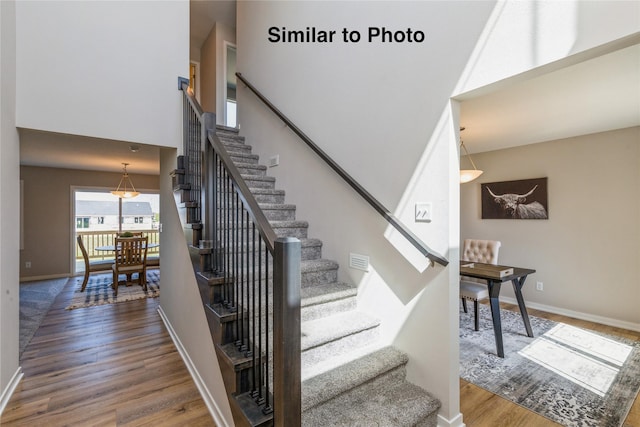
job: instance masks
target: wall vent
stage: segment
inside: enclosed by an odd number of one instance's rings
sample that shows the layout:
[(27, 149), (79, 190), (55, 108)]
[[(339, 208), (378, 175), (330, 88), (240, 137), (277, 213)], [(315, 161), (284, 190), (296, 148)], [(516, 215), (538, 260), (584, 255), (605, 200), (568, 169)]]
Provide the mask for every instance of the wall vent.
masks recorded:
[(365, 271), (369, 271), (369, 257), (364, 255), (350, 253), (349, 260), (349, 266), (352, 268), (361, 270)]

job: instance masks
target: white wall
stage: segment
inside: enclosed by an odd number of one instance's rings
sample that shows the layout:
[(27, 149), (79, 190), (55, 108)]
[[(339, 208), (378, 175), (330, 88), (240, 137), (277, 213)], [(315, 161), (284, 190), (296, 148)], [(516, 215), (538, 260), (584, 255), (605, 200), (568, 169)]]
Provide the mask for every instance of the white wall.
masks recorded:
[(10, 388), (15, 385), (20, 371), (18, 366), (19, 316), (19, 281), (18, 276), (19, 254), (20, 193), (19, 168), (19, 139), (15, 124), (15, 79), (16, 75), (15, 64), (16, 53), (15, 46), (16, 35), (15, 20), (15, 1), (1, 1), (0, 6), (0, 160), (0, 412), (10, 396)]
[[(461, 186), (461, 238), (497, 239), (502, 242), (499, 262), (536, 269), (536, 273), (528, 278), (523, 291), (528, 305), (640, 331), (640, 311), (637, 306), (640, 295), (636, 269), (640, 261), (640, 129), (636, 127), (473, 155), (474, 162), (486, 172), (478, 180)], [(549, 220), (481, 220), (480, 184), (485, 183), (548, 176)], [(504, 286), (503, 295), (514, 298), (511, 286)], [(536, 281), (542, 281), (545, 289), (541, 292), (535, 290)]]
[(201, 67), (200, 84), (201, 82), (201, 103), (204, 111), (216, 113), (216, 123), (224, 125), (225, 98), (224, 98), (226, 82), (225, 64), (226, 47), (225, 42), (235, 44), (235, 29), (228, 26), (218, 21), (211, 30), (207, 38), (200, 49)]
[[(537, 68), (546, 65), (550, 68), (554, 68), (554, 62), (572, 56), (578, 62), (581, 58), (581, 53), (623, 38), (640, 31), (640, 2), (608, 0), (590, 1), (569, 1), (543, 0), (541, 1), (503, 1), (498, 3), (480, 39), (458, 89), (460, 93), (470, 91)], [(525, 79), (530, 73), (520, 76)]]
[(16, 8), (17, 18), (17, 123), (19, 127), (173, 147), (181, 136), (181, 104), (176, 96), (178, 76), (188, 76), (189, 54), (189, 1), (122, 2), (79, 2), (55, 1), (18, 2)]
[[(457, 162), (457, 123), (449, 100), (494, 3), (488, 2), (239, 2), (237, 23), (238, 69), (360, 183), (410, 227), (424, 242), (453, 261), (450, 267), (428, 268), (415, 262), (413, 250), (395, 249), (396, 234), (386, 239), (387, 223), (325, 166), (239, 84), (239, 99), (241, 130), (262, 160), (279, 153), (281, 165), (268, 171), (287, 192), (287, 202), (297, 204), (297, 218), (310, 221), (310, 236), (324, 240), (323, 256), (341, 263), (340, 278), (360, 285), (361, 305), (384, 319), (385, 339), (410, 354), (409, 379), (436, 394), (444, 404), (440, 415), (449, 421), (459, 416), (457, 325), (457, 289), (450, 285), (457, 280), (458, 205)], [(267, 30), (272, 26), (304, 30), (307, 26), (338, 31), (333, 44), (269, 43)], [(426, 34), (425, 43), (386, 44), (366, 41), (368, 26), (383, 26), (394, 31), (410, 27)], [(412, 222), (415, 201), (432, 201), (435, 216), (430, 224)], [(348, 268), (349, 251), (371, 256), (371, 271), (367, 274)], [(342, 42), (343, 27), (362, 32), (363, 40), (356, 44)], [(453, 38), (454, 50), (445, 42)]]
[[(449, 267), (423, 270), (410, 251), (396, 247), (395, 233), (389, 233), (384, 222), (299, 142), (300, 141), (239, 84), (238, 106), (242, 131), (263, 161), (278, 153), (281, 165), (268, 171), (287, 192), (287, 202), (297, 204), (297, 217), (310, 221), (310, 235), (324, 240), (323, 255), (341, 263), (340, 278), (360, 285), (360, 303), (384, 319), (385, 337), (410, 354), (409, 379), (435, 393), (444, 403), (439, 416), (452, 424), (459, 422), (458, 357), (457, 341), (458, 212), (457, 155), (458, 131), (457, 104), (448, 104), (451, 97), (535, 69), (638, 31), (638, 3), (625, 2), (239, 2), (237, 20), (238, 71), (242, 73), (360, 183), (410, 227), (421, 239), (453, 261)], [(343, 43), (341, 29), (359, 30), (365, 38), (368, 26), (421, 30), (427, 35), (425, 44), (371, 43)], [(268, 42), (268, 29), (273, 26), (300, 29), (337, 30), (334, 43)], [(420, 200), (434, 203), (432, 223), (413, 223), (414, 204)], [(371, 256), (371, 271), (366, 274), (347, 268), (349, 251)]]
[(201, 391), (202, 396), (210, 411), (216, 424), (221, 427), (232, 426), (233, 420), (220, 368), (212, 340), (198, 286), (195, 277), (174, 197), (170, 174), (177, 166), (177, 150), (161, 149), (160, 190), (161, 197), (160, 206), (162, 229), (160, 236), (162, 267), (160, 305), (163, 312), (182, 345), (181, 349), (183, 356), (187, 354), (188, 366)]

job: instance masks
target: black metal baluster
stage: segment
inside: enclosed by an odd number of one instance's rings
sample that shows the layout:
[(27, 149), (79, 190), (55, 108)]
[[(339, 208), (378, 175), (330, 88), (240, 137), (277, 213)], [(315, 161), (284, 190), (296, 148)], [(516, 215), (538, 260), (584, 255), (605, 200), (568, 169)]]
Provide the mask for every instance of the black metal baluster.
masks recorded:
[[(253, 397), (259, 405), (263, 405), (264, 401), (262, 394), (263, 375), (262, 362), (262, 357), (263, 353), (262, 346), (262, 304), (260, 304), (258, 310), (258, 345), (257, 352), (258, 356), (257, 377), (257, 384), (254, 383)], [(258, 295), (259, 301), (262, 301), (262, 237), (258, 241)]]
[(239, 250), (240, 252), (239, 241), (239, 199), (237, 191), (234, 184), (233, 192), (234, 190), (234, 202), (235, 222), (234, 227), (235, 231), (234, 233), (235, 239), (234, 252), (235, 264), (234, 271), (235, 293), (235, 302), (237, 310), (236, 313), (236, 320), (235, 324), (236, 328), (236, 347), (239, 348), (241, 344), (241, 318), (243, 310), (241, 305), (242, 301), (240, 291)]
[(265, 355), (267, 355), (265, 358), (265, 396), (264, 394), (265, 401), (265, 405), (263, 409), (263, 413), (268, 414), (273, 412), (273, 408), (271, 404), (270, 394), (269, 379), (270, 375), (269, 360), (268, 356), (270, 347), (269, 344), (270, 339), (269, 326), (269, 317), (268, 313), (269, 299), (268, 285), (269, 281), (269, 253), (267, 249), (265, 256), (266, 260), (265, 267), (265, 309), (267, 313), (265, 317)]

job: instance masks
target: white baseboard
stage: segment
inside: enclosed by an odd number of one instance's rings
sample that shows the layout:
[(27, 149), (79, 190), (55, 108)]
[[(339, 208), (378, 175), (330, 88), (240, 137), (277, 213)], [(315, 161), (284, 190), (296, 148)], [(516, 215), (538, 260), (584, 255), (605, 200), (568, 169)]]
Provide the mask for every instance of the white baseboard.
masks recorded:
[(438, 414), (437, 427), (465, 427), (465, 425), (463, 421), (463, 415), (464, 414), (460, 413), (459, 414), (450, 420), (448, 420), (442, 416), (443, 415)]
[(74, 276), (66, 273), (64, 274), (45, 275), (39, 276), (31, 276), (23, 277), (19, 278), (19, 281), (22, 282), (38, 281), (43, 280), (49, 280), (63, 278), (69, 278)]
[[(574, 311), (547, 305), (529, 302), (526, 302), (526, 306), (530, 308), (574, 318), (578, 319), (620, 328), (638, 332), (640, 332), (640, 324), (636, 323), (623, 321), (616, 319), (579, 312)], [(501, 297), (501, 301), (517, 305), (517, 301), (515, 298), (507, 297)]]
[(170, 336), (183, 360), (197, 387), (216, 425), (222, 427), (231, 427), (226, 420), (205, 384), (176, 333), (161, 307), (159, 307), (158, 311), (162, 320), (165, 325)]
[(7, 385), (7, 386), (2, 392), (0, 396), (0, 414), (2, 414), (5, 408), (19, 383), (24, 375), (22, 371), (21, 367), (18, 367), (17, 371), (16, 371)]

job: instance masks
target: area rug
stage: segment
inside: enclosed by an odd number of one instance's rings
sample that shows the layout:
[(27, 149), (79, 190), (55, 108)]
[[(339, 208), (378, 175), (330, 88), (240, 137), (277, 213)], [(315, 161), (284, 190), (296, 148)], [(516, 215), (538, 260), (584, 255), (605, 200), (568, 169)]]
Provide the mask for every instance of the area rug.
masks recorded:
[(84, 292), (80, 292), (82, 280), (82, 276), (77, 280), (77, 287), (70, 303), (66, 308), (68, 310), (129, 301), (147, 298), (154, 298), (159, 296), (160, 269), (147, 270), (147, 292), (141, 286), (135, 283), (129, 286), (121, 284), (118, 288), (118, 295), (116, 297), (111, 286), (112, 282), (112, 273), (91, 275)]
[(30, 342), (45, 316), (49, 310), (56, 297), (64, 287), (69, 279), (66, 278), (20, 283), (19, 290), (20, 305), (19, 314), (19, 355), (21, 356), (28, 343)]
[(460, 310), (460, 376), (465, 380), (516, 403), (565, 426), (579, 426), (618, 427), (622, 425), (640, 388), (640, 342), (602, 334), (536, 317), (529, 316), (535, 338), (527, 338), (520, 312), (501, 310), (505, 358), (497, 357), (490, 310), (488, 306), (480, 304), (480, 331), (474, 331), (472, 309), (467, 314)]

